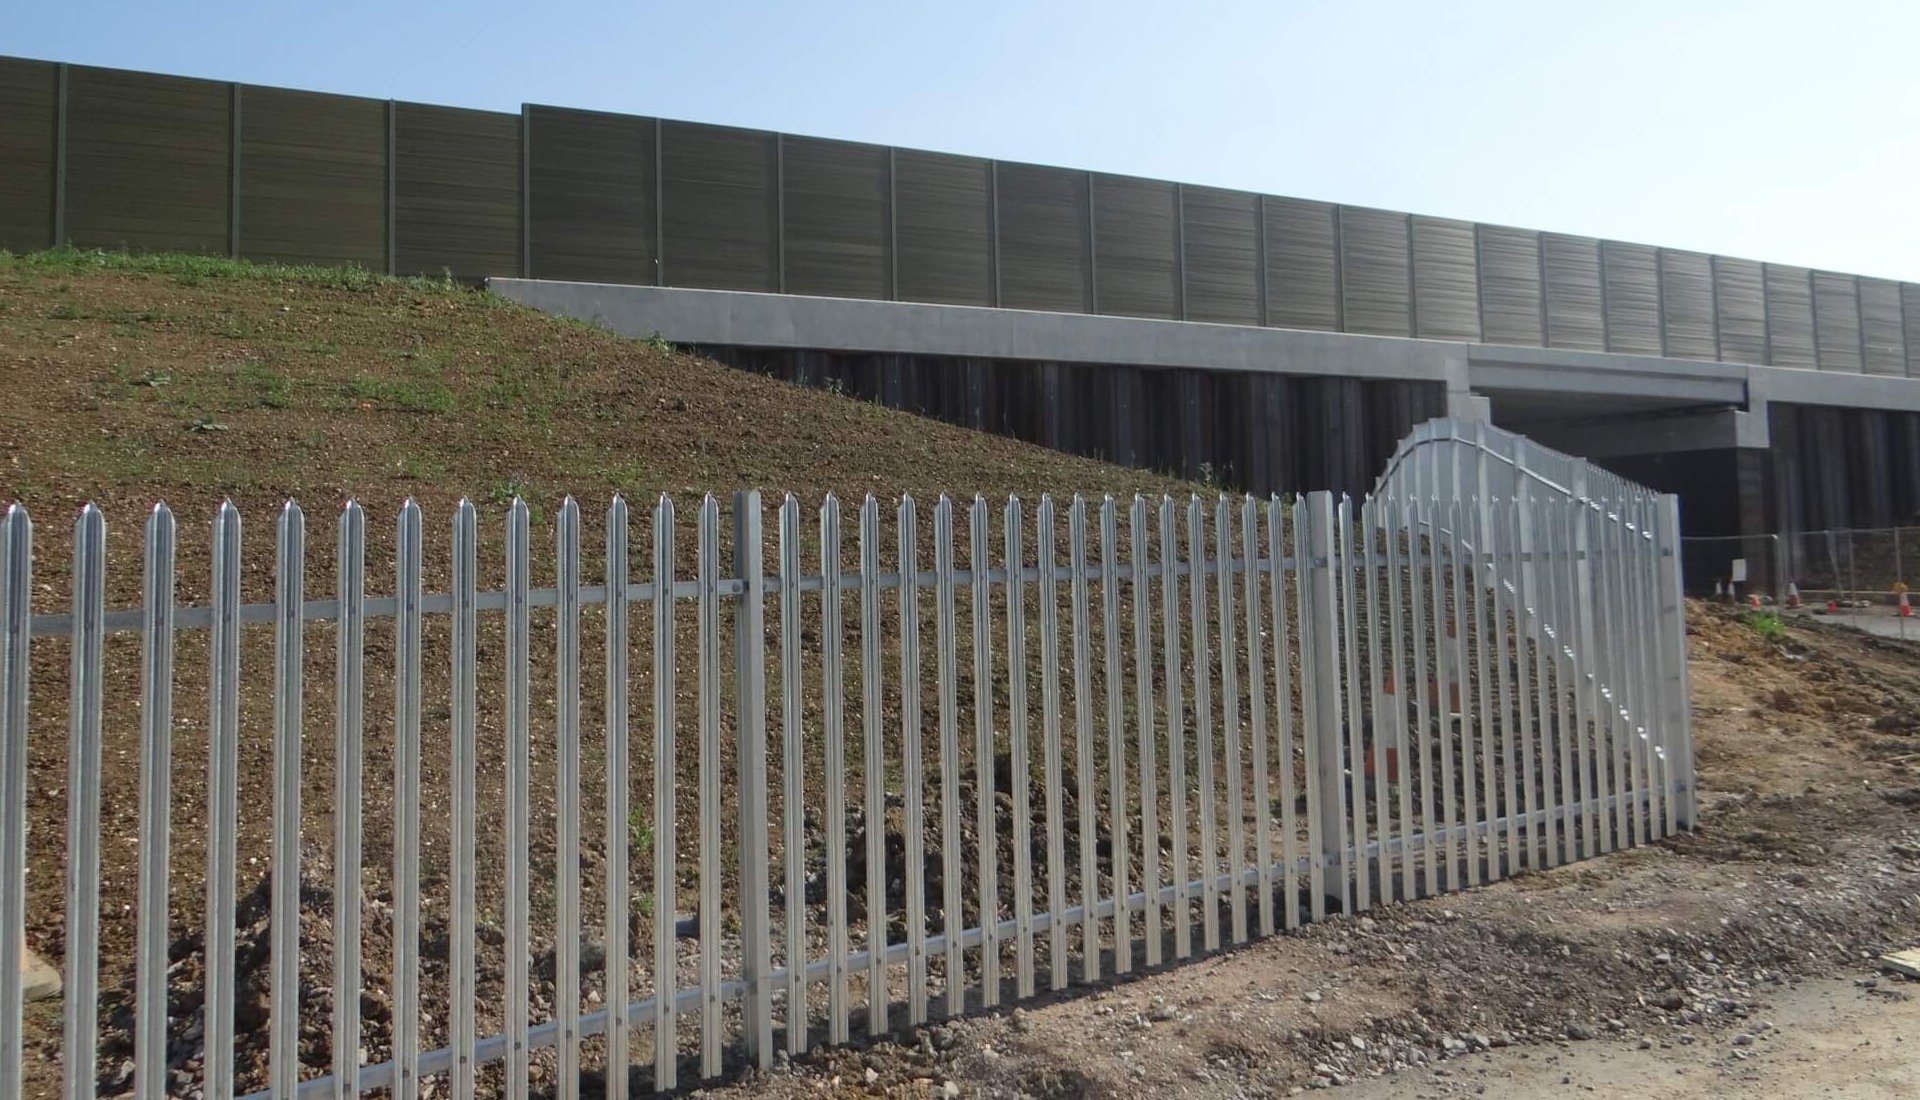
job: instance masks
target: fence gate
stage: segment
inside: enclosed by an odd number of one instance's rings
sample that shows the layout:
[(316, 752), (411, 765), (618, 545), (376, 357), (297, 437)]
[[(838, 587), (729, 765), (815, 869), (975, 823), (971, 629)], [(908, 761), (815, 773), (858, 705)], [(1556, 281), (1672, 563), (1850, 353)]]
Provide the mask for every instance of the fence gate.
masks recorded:
[[(383, 518), (347, 503), (311, 554), (307, 516), (290, 502), (254, 551), (231, 504), (186, 538), (164, 504), (147, 516), (143, 539), (110, 540), (103, 513), (87, 507), (65, 539), (39, 537), (23, 506), (6, 513), (0, 564), (0, 1094), (95, 1095), (328, 1096), (600, 1090), (613, 1097), (673, 1086), (804, 1049), (1162, 965), (1327, 916), (1452, 890), (1655, 840), (1694, 821), (1675, 502), (1486, 426), (1434, 421), (1404, 441), (1370, 498), (989, 501), (764, 503), (756, 492), (633, 518), (621, 499), (593, 518), (570, 499), (549, 517), (523, 500), (485, 521), (469, 502), (433, 524), (414, 502)], [(23, 1013), (20, 952), (26, 940), (62, 946), (63, 1011)]]

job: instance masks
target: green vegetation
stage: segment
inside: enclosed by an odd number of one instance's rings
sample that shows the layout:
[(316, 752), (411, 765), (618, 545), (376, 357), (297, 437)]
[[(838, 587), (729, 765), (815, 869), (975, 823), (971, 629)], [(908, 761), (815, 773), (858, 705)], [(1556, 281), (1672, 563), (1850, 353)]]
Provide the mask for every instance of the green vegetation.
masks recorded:
[(1747, 612), (1742, 618), (1742, 622), (1765, 640), (1772, 642), (1784, 641), (1787, 634), (1787, 625), (1777, 611), (1767, 610)]
[(530, 524), (536, 528), (544, 523), (544, 511), (538, 490), (517, 476), (496, 481), (488, 490), (483, 498), (485, 502), (499, 509), (504, 509), (516, 499), (522, 500), (528, 507)]
[[(64, 246), (39, 252), (15, 254), (0, 250), (0, 274), (15, 273), (49, 276), (70, 276), (110, 272), (169, 279), (181, 285), (195, 286), (212, 281), (268, 281), (339, 290), (362, 291), (385, 285), (402, 285), (418, 290), (451, 293), (463, 292), (465, 288), (449, 278), (385, 276), (356, 266), (289, 265), (180, 253), (126, 253)], [(78, 311), (59, 317), (60, 306), (55, 306), (55, 319), (78, 319)]]
[(630, 845), (630, 858), (638, 864), (652, 859), (654, 836), (647, 809), (635, 808), (629, 813)]
[(285, 372), (257, 359), (250, 359), (241, 364), (239, 371), (239, 381), (252, 392), (259, 405), (269, 408), (280, 409), (289, 407), (292, 403), (293, 381)]
[(377, 407), (400, 411), (427, 414), (444, 414), (453, 412), (457, 404), (454, 394), (446, 384), (436, 379), (415, 377), (383, 378), (362, 374), (345, 384), (342, 391), (349, 400)]
[(129, 254), (64, 248), (23, 255), (0, 254), (0, 359), (36, 365), (12, 380), (8, 399), (19, 422), (32, 425), (0, 470), (0, 499), (19, 497), (57, 509), (87, 499), (136, 512), (160, 498), (177, 504), (230, 496), (246, 507), (271, 507), (288, 497), (471, 499), (496, 509), (520, 495), (538, 526), (551, 521), (562, 490), (589, 501), (620, 491), (639, 509), (663, 493), (685, 500), (747, 484), (814, 497), (831, 489), (856, 502), (862, 494), (1021, 493), (1156, 489), (1173, 483), (855, 401), (844, 378), (823, 392), (721, 367), (666, 341), (623, 338), (583, 322), (555, 318), (450, 280), (388, 277), (357, 268), (282, 265), (178, 254)]

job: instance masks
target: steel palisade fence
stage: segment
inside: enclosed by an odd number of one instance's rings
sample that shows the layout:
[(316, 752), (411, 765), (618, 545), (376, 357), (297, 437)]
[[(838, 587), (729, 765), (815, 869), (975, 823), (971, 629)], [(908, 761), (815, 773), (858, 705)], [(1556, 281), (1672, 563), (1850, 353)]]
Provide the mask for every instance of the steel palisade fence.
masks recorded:
[[(778, 505), (770, 575), (757, 492), (736, 497), (724, 576), (722, 508), (710, 495), (698, 506), (692, 576), (680, 566), (681, 522), (663, 497), (643, 538), (618, 498), (606, 514), (605, 577), (584, 584), (580, 509), (570, 499), (554, 518), (554, 587), (532, 587), (532, 510), (516, 499), (506, 513), (503, 590), (480, 591), (478, 510), (463, 502), (452, 517), (450, 591), (425, 592), (423, 510), (409, 501), (397, 516), (393, 594), (368, 595), (366, 513), (351, 502), (337, 516), (333, 594), (306, 591), (306, 519), (291, 502), (278, 517), (274, 600), (242, 603), (241, 516), (226, 504), (213, 520), (211, 602), (175, 607), (175, 519), (163, 504), (147, 520), (143, 603), (106, 609), (106, 520), (91, 505), (76, 520), (70, 612), (31, 614), (33, 525), (21, 506), (7, 513), (0, 565), (0, 794), (0, 1094), (20, 1095), (24, 1070), (21, 991), (32, 638), (70, 645), (64, 1036), (65, 1096), (95, 1095), (102, 970), (131, 989), (132, 1084), (145, 1096), (174, 1090), (183, 1064), (206, 1097), (414, 1095), (434, 1076), (452, 1093), (523, 1092), (536, 1063), (561, 1097), (577, 1093), (584, 1065), (617, 1097), (848, 1039), (1151, 967), (1339, 913), (1455, 889), (1647, 842), (1694, 821), (1675, 502), (1482, 425), (1432, 421), (1404, 442), (1370, 498), (1081, 501), (935, 503), (929, 548), (916, 501), (899, 501), (887, 546), (879, 502)], [(197, 1036), (167, 1008), (171, 933), (187, 926), (170, 837), (176, 634), (208, 634), (203, 1005)], [(139, 634), (138, 900), (131, 958), (101, 965), (100, 930), (105, 637)], [(265, 1069), (235, 1070), (237, 840), (245, 786), (271, 821)], [(363, 772), (371, 703), (391, 701), (391, 867), (362, 868), (363, 800), (390, 777)], [(386, 1059), (366, 1058), (360, 996), (332, 996), (327, 1057), (302, 1060), (301, 999), (327, 987), (383, 990), (392, 1008)], [(443, 634), (447, 773), (423, 776), (424, 629)], [(271, 777), (241, 776), (241, 678), (271, 676)], [(422, 991), (424, 894), (447, 918), (445, 1005)], [(334, 635), (333, 713), (313, 723), (306, 626)], [(492, 1006), (477, 993), (482, 914), (497, 913), (504, 942)], [(331, 820), (331, 910), (303, 899), (300, 863), (324, 841)], [(388, 898), (392, 958), (368, 964), (361, 939), (369, 892)], [(302, 766), (333, 742), (333, 805), (302, 806)], [(392, 689), (369, 686), (368, 625), (392, 640)], [(602, 658), (602, 714), (583, 705), (583, 634)], [(422, 873), (422, 819), (446, 831), (444, 877)], [(503, 884), (478, 886), (480, 816), (505, 834), (489, 852)], [(302, 905), (322, 921), (325, 965), (302, 959)], [(534, 753), (534, 698), (552, 684), (551, 747)], [(271, 660), (242, 668), (244, 628), (272, 630)], [(612, 777), (602, 797), (582, 794), (583, 761)], [(535, 615), (553, 644), (536, 693)], [(480, 706), (486, 678), (505, 681), (500, 715)], [(498, 731), (503, 760), (482, 762), (480, 728)], [(531, 960), (550, 936), (554, 994)], [(477, 792), (481, 769), (502, 775), (497, 804)], [(842, 568), (845, 518), (854, 526), (858, 566)], [(535, 790), (533, 756), (550, 761), (553, 791)], [(582, 886), (583, 852), (599, 877), (599, 899)], [(598, 936), (604, 961), (582, 962), (583, 937)], [(552, 853), (531, 845), (552, 815)]]

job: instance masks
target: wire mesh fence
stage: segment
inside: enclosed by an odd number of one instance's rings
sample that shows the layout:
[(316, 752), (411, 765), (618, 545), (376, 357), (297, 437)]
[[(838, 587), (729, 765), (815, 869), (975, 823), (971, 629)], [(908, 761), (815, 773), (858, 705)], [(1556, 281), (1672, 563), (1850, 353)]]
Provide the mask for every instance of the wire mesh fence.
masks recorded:
[[(0, 1094), (64, 1081), (68, 1094), (316, 1096), (605, 1092), (663, 1090), (800, 1051), (1188, 958), (1332, 914), (1451, 890), (1647, 841), (1693, 821), (1674, 502), (1619, 482), (1593, 494), (1583, 468), (1489, 430), (1440, 422), (1415, 433), (1370, 498), (882, 502), (701, 500), (689, 522), (665, 497), (642, 519), (618, 499), (596, 517), (569, 501), (547, 522), (518, 500), (495, 523), (463, 503), (435, 536), (412, 502), (384, 530), (353, 503), (335, 517), (331, 552), (309, 552), (307, 517), (291, 503), (275, 518), (272, 554), (243, 555), (241, 516), (222, 507), (203, 544), (157, 506), (134, 558), (110, 552), (105, 515), (89, 507), (73, 525), (70, 609), (33, 613), (47, 592), (27, 511), (11, 509), (0, 542), (0, 792)], [(59, 1061), (26, 1061), (17, 954), (27, 934), (56, 939), (65, 979)]]
[(1902, 596), (1920, 582), (1920, 526), (1863, 529), (1831, 529), (1774, 534), (1731, 536), (1689, 536), (1683, 540), (1683, 558), (1695, 593), (1743, 602), (1751, 595), (1776, 604), (1900, 614)]

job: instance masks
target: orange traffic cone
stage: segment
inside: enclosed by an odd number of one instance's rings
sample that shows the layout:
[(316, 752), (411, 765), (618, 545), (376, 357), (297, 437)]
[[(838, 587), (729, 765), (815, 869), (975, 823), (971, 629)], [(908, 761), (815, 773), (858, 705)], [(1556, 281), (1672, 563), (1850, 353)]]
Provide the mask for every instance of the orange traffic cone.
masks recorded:
[(1786, 593), (1785, 603), (1788, 608), (1798, 608), (1801, 603), (1800, 595), (1796, 584), (1789, 582)]
[(1762, 607), (1762, 602), (1760, 596), (1756, 593), (1749, 593), (1747, 600), (1749, 608), (1755, 610), (1760, 610)]
[(1899, 595), (1897, 615), (1900, 617), (1913, 617), (1913, 611), (1907, 592), (1901, 591)]

